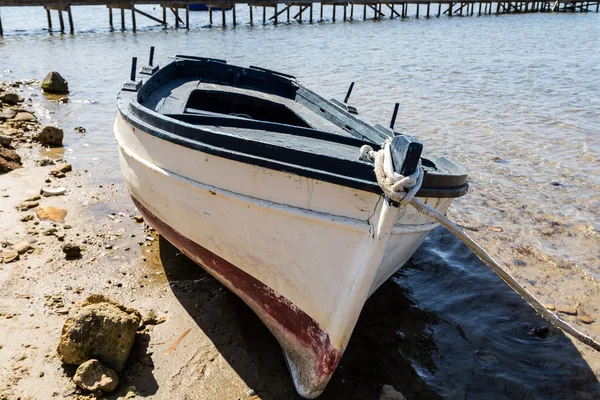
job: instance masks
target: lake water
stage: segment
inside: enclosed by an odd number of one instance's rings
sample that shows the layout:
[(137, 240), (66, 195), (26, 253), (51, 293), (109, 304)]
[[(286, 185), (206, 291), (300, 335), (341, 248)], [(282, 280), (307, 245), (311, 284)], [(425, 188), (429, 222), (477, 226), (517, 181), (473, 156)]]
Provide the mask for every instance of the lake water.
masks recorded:
[[(400, 103), (397, 129), (422, 139), (427, 153), (452, 158), (469, 169), (471, 192), (454, 203), (454, 216), (546, 304), (580, 303), (588, 315), (600, 315), (600, 297), (596, 284), (600, 273), (600, 13), (564, 13), (345, 22), (331, 22), (331, 7), (326, 8), (326, 21), (319, 23), (261, 25), (262, 9), (255, 9), (255, 26), (248, 26), (248, 8), (239, 6), (237, 28), (208, 28), (208, 13), (191, 13), (191, 30), (165, 29), (138, 14), (138, 32), (109, 31), (106, 7), (73, 7), (76, 35), (45, 32), (46, 14), (42, 8), (0, 8), (5, 34), (0, 40), (0, 80), (42, 79), (49, 70), (58, 70), (69, 82), (71, 103), (63, 105), (44, 99), (40, 112), (65, 129), (66, 156), (76, 168), (88, 170), (93, 183), (121, 182), (116, 147), (112, 133), (116, 94), (129, 75), (132, 55), (144, 62), (150, 46), (156, 46), (156, 59), (162, 66), (172, 54), (186, 54), (220, 58), (242, 65), (257, 65), (295, 75), (302, 83), (327, 97), (343, 98), (350, 82), (356, 82), (351, 101), (366, 121), (388, 124), (395, 101)], [(381, 356), (381, 382), (402, 389), (415, 399), (439, 395), (446, 398), (571, 399), (599, 396), (595, 371), (600, 365), (598, 356), (587, 350), (585, 360), (566, 337), (553, 329), (545, 340), (529, 334), (532, 329), (546, 324), (456, 240), (438, 229), (417, 253), (408, 268), (395, 276), (369, 301), (345, 358), (351, 360), (371, 345)], [(325, 394), (334, 399), (340, 376), (352, 379), (352, 373), (342, 369)], [(577, 328), (600, 338), (598, 322)], [(364, 397), (378, 398), (369, 385), (357, 391)], [(377, 335), (370, 334), (365, 321), (375, 321)], [(402, 308), (389, 303), (397, 290)], [(158, 16), (159, 10), (148, 6), (139, 8)], [(85, 126), (86, 134), (74, 133), (75, 126)], [(401, 374), (395, 366), (405, 363)], [(406, 321), (419, 321), (416, 328)]]

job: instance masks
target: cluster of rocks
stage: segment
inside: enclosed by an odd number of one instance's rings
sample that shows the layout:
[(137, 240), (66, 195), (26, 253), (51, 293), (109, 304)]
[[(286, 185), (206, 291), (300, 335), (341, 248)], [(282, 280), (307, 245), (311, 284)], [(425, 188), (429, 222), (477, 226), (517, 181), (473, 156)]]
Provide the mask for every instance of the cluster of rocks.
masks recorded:
[[(73, 378), (74, 383), (81, 389), (91, 392), (111, 392), (117, 388), (119, 381), (119, 373), (123, 371), (132, 348), (142, 319), (138, 311), (124, 306), (109, 298), (102, 295), (95, 294), (88, 297), (83, 303), (79, 311), (65, 322), (57, 349), (58, 357), (63, 364), (79, 366)], [(135, 389), (128, 388), (127, 398), (133, 397)]]
[[(42, 125), (32, 111), (26, 108), (31, 102), (31, 98), (26, 101), (21, 94), (26, 86), (36, 84), (35, 79), (21, 82), (0, 83), (0, 174), (9, 172), (22, 166), (22, 160), (16, 149), (21, 145), (29, 145), (36, 142), (46, 146), (62, 146), (64, 134), (63, 130), (58, 127), (49, 125)], [(68, 93), (68, 83), (56, 72), (50, 72), (42, 84), (43, 91), (47, 93)]]

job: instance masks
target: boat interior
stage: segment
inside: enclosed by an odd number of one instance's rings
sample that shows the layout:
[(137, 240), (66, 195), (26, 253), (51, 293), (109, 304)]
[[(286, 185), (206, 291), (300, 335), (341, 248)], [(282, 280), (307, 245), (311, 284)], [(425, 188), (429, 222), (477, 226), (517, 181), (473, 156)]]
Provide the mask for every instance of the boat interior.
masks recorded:
[[(334, 99), (327, 100), (299, 84), (293, 76), (257, 67), (241, 67), (231, 65), (222, 60), (177, 55), (173, 62), (149, 75), (129, 103), (134, 115), (174, 134), (206, 144), (298, 166), (314, 169), (360, 181), (373, 190), (378, 190), (371, 163), (359, 160), (359, 150), (365, 143), (377, 150), (385, 140), (397, 134), (392, 130), (379, 125), (371, 125), (358, 118), (356, 109)], [(444, 158), (433, 162), (423, 157), (422, 161), (426, 174), (424, 184), (433, 184), (442, 176), (444, 182), (457, 186), (465, 185), (466, 172), (460, 167)], [(451, 175), (459, 179), (448, 182)]]

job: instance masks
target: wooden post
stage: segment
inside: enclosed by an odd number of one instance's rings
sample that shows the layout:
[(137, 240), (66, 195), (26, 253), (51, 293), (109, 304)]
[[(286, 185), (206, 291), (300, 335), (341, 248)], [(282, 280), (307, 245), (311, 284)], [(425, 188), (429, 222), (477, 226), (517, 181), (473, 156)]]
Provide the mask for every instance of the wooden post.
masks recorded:
[(125, 30), (125, 16), (124, 9), (122, 8), (120, 9), (121, 13), (121, 30)]
[(312, 24), (313, 22), (313, 5), (314, 4), (310, 3), (309, 10), (309, 23)]
[(420, 9), (419, 4), (418, 2), (416, 5), (416, 17), (418, 20), (419, 16), (419, 7)]
[(209, 23), (212, 27), (213, 21), (213, 15), (212, 8), (213, 7), (209, 6)]
[(335, 22), (336, 12), (336, 6), (337, 5), (333, 4), (333, 14), (332, 21)]
[(364, 6), (363, 15), (363, 20), (365, 20), (366, 22), (367, 18), (367, 6), (365, 2)]
[(599, 10), (600, 5), (600, 1), (598, 1), (597, 4), (596, 8), (596, 12), (600, 11)]
[(471, 2), (471, 14), (469, 15), (473, 16), (474, 12), (474, 5), (475, 5), (473, 1), (474, 0), (470, 0)]
[(48, 24), (48, 30), (51, 31), (52, 31), (52, 23), (51, 14), (49, 9), (46, 9)]
[(278, 4), (276, 2), (274, 5), (274, 24), (277, 25), (278, 23), (278, 12), (277, 8)]
[(1, 13), (0, 15), (0, 37), (3, 36), (3, 31), (1, 17)]
[(266, 8), (267, 7), (263, 6), (263, 25), (267, 24), (266, 23)]
[(132, 24), (133, 32), (136, 32), (137, 28), (136, 21), (135, 11), (132, 5), (131, 12), (132, 20)]
[[(185, 8), (186, 10), (186, 29), (189, 30), (189, 4), (186, 4)], [(233, 11), (234, 19), (234, 27), (235, 25), (235, 7)]]
[(496, 13), (499, 14), (500, 12), (500, 0), (498, 0)]
[(225, 10), (225, 6), (224, 4), (222, 8), (221, 6), (222, 18), (222, 26), (225, 27), (226, 27), (226, 17)]
[(481, 1), (480, 3), (479, 1), (478, 15), (481, 15), (482, 5)]
[(347, 19), (347, 6), (348, 5), (344, 4), (343, 9), (343, 20), (346, 21)]
[(165, 25), (165, 27), (167, 22), (166, 17), (166, 7), (163, 6), (162, 8), (163, 18), (163, 25)]
[(438, 4), (438, 8), (437, 17), (439, 18), (441, 14), (441, 10), (442, 4), (441, 2), (439, 3)]
[(450, 3), (449, 6), (448, 10), (448, 14), (451, 18), (452, 16), (452, 12), (453, 4), (455, 3)]
[(289, 24), (290, 20), (290, 7), (292, 6), (288, 6), (286, 11), (287, 17), (287, 21)]
[(62, 11), (58, 10), (59, 15), (60, 29), (61, 33), (64, 33), (64, 22), (63, 18)]
[(350, 20), (353, 20), (353, 13), (354, 7), (354, 3), (351, 3), (350, 6)]
[(427, 13), (426, 18), (430, 18), (430, 4), (432, 3), (428, 2), (427, 3)]
[(249, 12), (250, 20), (250, 24), (253, 25), (253, 9), (252, 5), (249, 5)]
[(394, 3), (392, 3), (391, 6), (387, 5), (390, 7), (391, 11), (390, 19), (394, 19)]
[(177, 5), (174, 9), (172, 8), (173, 11), (175, 15), (176, 23), (176, 28), (178, 29), (180, 24), (179, 13), (179, 9)]

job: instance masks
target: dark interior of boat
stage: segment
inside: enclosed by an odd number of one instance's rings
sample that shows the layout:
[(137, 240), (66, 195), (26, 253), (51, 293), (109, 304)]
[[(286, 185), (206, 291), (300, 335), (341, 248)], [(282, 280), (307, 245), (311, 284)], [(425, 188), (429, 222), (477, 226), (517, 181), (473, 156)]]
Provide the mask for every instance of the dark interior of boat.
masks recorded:
[[(156, 136), (199, 150), (345, 185), (374, 192), (380, 191), (374, 175), (372, 163), (359, 160), (359, 150), (364, 145), (370, 145), (376, 152), (385, 140), (399, 135), (390, 128), (369, 124), (358, 117), (356, 109), (334, 99), (328, 100), (299, 84), (293, 76), (258, 67), (241, 67), (231, 65), (222, 60), (177, 55), (174, 61), (155, 72), (151, 72), (142, 85), (129, 81), (124, 87), (119, 98), (119, 108), (123, 116), (130, 119), (130, 123)], [(466, 170), (444, 158), (434, 161), (422, 158), (425, 175), (421, 193), (439, 197), (453, 197), (467, 193)], [(421, 151), (411, 162), (416, 165)]]

